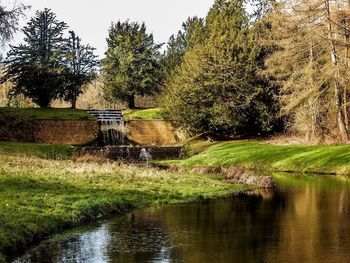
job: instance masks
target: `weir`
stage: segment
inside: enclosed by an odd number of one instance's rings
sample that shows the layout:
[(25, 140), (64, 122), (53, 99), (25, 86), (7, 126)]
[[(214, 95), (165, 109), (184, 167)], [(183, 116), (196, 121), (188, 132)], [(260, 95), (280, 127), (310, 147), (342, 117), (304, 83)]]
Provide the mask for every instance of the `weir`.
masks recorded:
[(88, 113), (96, 117), (100, 128), (99, 139), (99, 143), (102, 146), (108, 146), (125, 145), (126, 131), (125, 126), (125, 122), (123, 114), (121, 110), (89, 110)]
[[(121, 110), (88, 110), (87, 112), (97, 118), (99, 129), (99, 136), (96, 144), (80, 148), (78, 151), (78, 156), (91, 155), (113, 160), (121, 160), (134, 162), (141, 161), (148, 162), (153, 159), (157, 160), (166, 159), (175, 159), (182, 158), (184, 154), (184, 148), (171, 145), (157, 145), (153, 143), (140, 144), (129, 139), (127, 135), (126, 122)], [(142, 137), (148, 137), (150, 133), (154, 132), (151, 126), (147, 125), (150, 130), (145, 130)], [(140, 128), (134, 124), (133, 128)], [(148, 141), (140, 137), (141, 141)], [(164, 134), (159, 134), (160, 136)]]

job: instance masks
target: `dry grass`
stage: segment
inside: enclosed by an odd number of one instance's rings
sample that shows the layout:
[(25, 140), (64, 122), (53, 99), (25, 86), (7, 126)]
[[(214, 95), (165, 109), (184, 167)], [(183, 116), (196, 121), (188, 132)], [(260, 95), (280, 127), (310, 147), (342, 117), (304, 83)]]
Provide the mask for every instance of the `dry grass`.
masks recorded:
[(289, 146), (292, 145), (333, 145), (339, 143), (338, 139), (334, 136), (330, 136), (326, 137), (321, 140), (320, 138), (315, 138), (311, 139), (306, 137), (299, 134), (284, 134), (280, 135), (276, 135), (266, 140), (266, 143), (270, 144), (281, 145)]

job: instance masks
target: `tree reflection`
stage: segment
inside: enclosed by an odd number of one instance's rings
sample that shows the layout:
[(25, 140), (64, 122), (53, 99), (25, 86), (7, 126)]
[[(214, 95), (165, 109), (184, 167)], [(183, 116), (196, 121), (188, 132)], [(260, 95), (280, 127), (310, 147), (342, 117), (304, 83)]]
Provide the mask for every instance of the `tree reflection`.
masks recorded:
[(350, 178), (336, 177), (274, 175), (278, 188), (273, 191), (257, 190), (237, 194), (228, 199), (212, 200), (141, 210), (116, 219), (98, 228), (64, 241), (46, 243), (30, 252), (21, 262), (210, 262), (346, 262), (350, 256), (350, 189)]

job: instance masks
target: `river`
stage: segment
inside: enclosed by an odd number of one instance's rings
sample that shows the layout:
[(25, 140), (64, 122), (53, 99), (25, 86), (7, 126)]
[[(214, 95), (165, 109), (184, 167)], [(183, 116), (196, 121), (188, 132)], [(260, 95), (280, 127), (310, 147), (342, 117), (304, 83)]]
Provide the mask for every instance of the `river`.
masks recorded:
[(279, 263), (296, 262), (318, 262), (336, 263), (350, 262), (350, 177), (341, 177), (276, 174), (274, 177), (277, 187), (274, 191), (263, 190), (237, 194), (225, 199), (199, 201), (183, 204), (149, 208), (136, 211), (96, 225), (78, 229), (44, 242), (33, 248), (24, 255), (14, 261), (15, 263), (36, 262), (170, 262), (210, 263), (223, 262), (275, 262)]

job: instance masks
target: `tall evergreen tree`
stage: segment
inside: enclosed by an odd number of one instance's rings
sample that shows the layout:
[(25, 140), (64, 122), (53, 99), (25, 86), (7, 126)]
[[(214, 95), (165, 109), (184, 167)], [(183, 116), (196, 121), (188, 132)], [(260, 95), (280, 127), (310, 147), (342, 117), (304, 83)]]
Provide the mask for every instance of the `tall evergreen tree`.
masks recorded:
[(127, 102), (129, 108), (135, 108), (135, 95), (150, 95), (158, 92), (162, 83), (162, 79), (161, 68), (159, 62), (160, 56), (159, 51), (160, 45), (154, 43), (152, 34), (147, 33), (145, 23), (140, 24), (128, 21), (124, 22), (120, 21), (110, 27), (108, 40), (107, 38), (108, 49), (102, 62), (103, 67), (102, 71), (105, 79), (105, 92), (111, 101), (119, 100)]
[(182, 24), (182, 30), (179, 31), (176, 36), (174, 35), (171, 36), (167, 44), (167, 49), (164, 55), (163, 60), (163, 66), (168, 76), (172, 74), (175, 68), (176, 68), (182, 63), (183, 57), (185, 53), (196, 45), (204, 42), (206, 35), (205, 27), (204, 23), (204, 19), (196, 17), (189, 18)]
[(19, 4), (20, 5), (15, 5), (11, 10), (2, 4), (4, 3), (0, 3), (0, 46), (4, 43), (12, 39), (13, 35), (18, 29), (18, 21), (19, 17), (23, 16), (25, 10), (29, 7)]
[(96, 68), (98, 64), (97, 57), (94, 53), (95, 49), (88, 45), (81, 45), (81, 39), (72, 31), (69, 32), (70, 35), (67, 41), (66, 46), (65, 62), (64, 65), (66, 70), (65, 79), (65, 83), (64, 88), (61, 95), (65, 100), (71, 102), (72, 108), (76, 108), (77, 97), (82, 93), (82, 89), (83, 85), (89, 83), (95, 78), (96, 74)]
[(64, 52), (65, 41), (63, 37), (63, 32), (67, 27), (65, 23), (57, 20), (56, 16), (49, 8), (42, 11), (37, 11), (35, 16), (30, 21), (22, 30), (25, 36), (24, 41), (25, 43), (18, 46), (12, 46), (5, 63), (5, 67), (6, 71), (3, 80), (11, 80), (14, 84), (14, 93), (21, 93), (30, 98), (41, 107), (48, 107), (52, 99), (56, 98), (62, 88), (63, 81), (62, 76), (64, 69), (62, 61)]
[(261, 62), (261, 50), (255, 41), (250, 25), (250, 16), (245, 12), (243, 0), (217, 0), (207, 16), (205, 21), (207, 36), (205, 43), (197, 45), (185, 54), (183, 64), (171, 78), (167, 86), (164, 101), (165, 114), (177, 125), (199, 133), (206, 132), (219, 135), (241, 133), (255, 133), (270, 130), (272, 121), (267, 93), (264, 88), (265, 82), (256, 74)]

